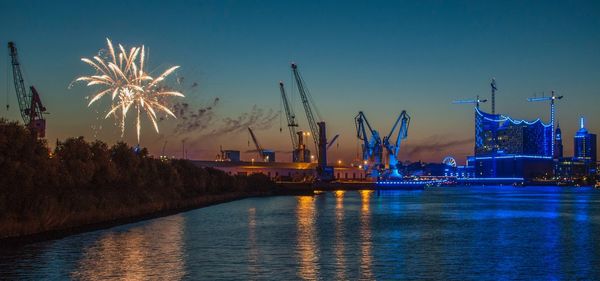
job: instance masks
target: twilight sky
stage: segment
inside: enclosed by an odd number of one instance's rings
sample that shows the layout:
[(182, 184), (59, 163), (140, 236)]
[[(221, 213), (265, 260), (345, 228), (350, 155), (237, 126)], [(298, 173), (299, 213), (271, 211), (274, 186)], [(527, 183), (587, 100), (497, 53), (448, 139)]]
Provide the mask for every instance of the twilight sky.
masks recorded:
[[(451, 100), (481, 95), (489, 99), (489, 80), (496, 76), (498, 86), (497, 111), (517, 118), (549, 120), (549, 105), (545, 103), (527, 103), (526, 98), (555, 90), (566, 97), (558, 104), (558, 118), (565, 137), (565, 155), (572, 155), (572, 136), (577, 129), (579, 115), (587, 116), (587, 127), (593, 132), (600, 132), (600, 86), (600, 2), (596, 1), (166, 1), (122, 1), (0, 1), (0, 42), (5, 48), (4, 59), (0, 60), (0, 86), (3, 105), (8, 100), (11, 109), (0, 107), (0, 117), (20, 121), (12, 79), (6, 46), (8, 41), (14, 41), (18, 47), (27, 85), (35, 85), (50, 113), (47, 117), (47, 138), (51, 144), (57, 139), (80, 135), (113, 143), (122, 139), (113, 119), (103, 120), (108, 101), (87, 107), (86, 97), (94, 92), (81, 84), (69, 85), (77, 76), (93, 74), (91, 69), (80, 61), (80, 57), (90, 57), (106, 46), (105, 37), (129, 47), (143, 44), (150, 49), (150, 69), (157, 73), (173, 65), (181, 65), (180, 71), (167, 83), (183, 91), (192, 110), (210, 105), (215, 98), (220, 98), (210, 116), (200, 120), (202, 125), (193, 130), (175, 130), (181, 120), (170, 119), (160, 123), (161, 133), (156, 135), (147, 121), (142, 129), (141, 145), (148, 147), (153, 154), (159, 155), (164, 144), (168, 155), (181, 155), (182, 142), (185, 138), (189, 158), (213, 159), (220, 145), (225, 149), (252, 150), (244, 124), (255, 112), (259, 120), (256, 132), (263, 147), (281, 151), (292, 150), (284, 117), (272, 117), (282, 109), (277, 82), (283, 80), (291, 91), (290, 62), (296, 62), (328, 127), (329, 135), (340, 134), (339, 145), (330, 150), (330, 159), (349, 161), (356, 157), (357, 149), (353, 117), (362, 109), (374, 127), (386, 134), (400, 111), (406, 109), (412, 117), (408, 140), (403, 148), (404, 159), (440, 162), (445, 155), (454, 155), (461, 164), (473, 148), (473, 108), (468, 105), (452, 105)], [(294, 93), (294, 107), (302, 128), (308, 128), (298, 96)], [(128, 127), (123, 139), (132, 144), (136, 143), (134, 127)], [(289, 154), (278, 154), (278, 161), (289, 161)], [(241, 128), (231, 127), (239, 117)], [(245, 160), (256, 156), (250, 153), (244, 153)], [(489, 111), (489, 102), (481, 107)]]

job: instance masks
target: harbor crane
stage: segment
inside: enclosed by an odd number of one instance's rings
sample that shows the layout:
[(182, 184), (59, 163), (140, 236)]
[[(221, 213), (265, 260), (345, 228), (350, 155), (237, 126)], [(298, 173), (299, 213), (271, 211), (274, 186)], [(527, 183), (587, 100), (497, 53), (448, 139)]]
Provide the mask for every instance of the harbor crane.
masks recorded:
[(375, 178), (379, 177), (379, 173), (381, 168), (381, 162), (383, 153), (382, 142), (379, 132), (373, 129), (362, 111), (361, 110), (355, 118), (355, 123), (357, 134), (357, 138), (364, 143), (362, 143), (362, 159), (363, 161), (362, 166), (369, 176)]
[[(303, 79), (298, 70), (297, 64), (293, 63), (291, 65), (293, 77), (296, 82), (298, 90), (305, 112), (318, 157), (318, 161), (317, 172), (319, 176), (319, 180), (326, 181), (333, 180), (333, 167), (327, 165), (327, 150), (326, 123), (323, 121), (317, 122), (314, 115), (313, 110), (314, 103), (311, 98), (308, 90)], [(330, 141), (331, 144), (334, 141)]]
[(298, 148), (298, 144), (296, 128), (298, 127), (298, 124), (295, 119), (295, 114), (289, 104), (288, 101), (284, 86), (284, 83), (280, 81), (279, 84), (280, 91), (283, 105), (285, 112), (287, 120), (287, 125), (289, 129), (290, 135), (292, 141), (293, 149), (294, 150)]
[[(402, 178), (402, 176), (398, 171), (398, 157), (402, 141), (408, 137), (408, 129), (410, 122), (410, 117), (406, 111), (402, 111), (396, 120), (389, 133), (381, 139), (379, 132), (373, 129), (364, 114), (361, 110), (355, 118), (355, 122), (357, 133), (357, 138), (362, 141), (363, 161), (363, 168), (371, 178), (378, 178), (383, 177), (387, 179), (392, 178)], [(382, 163), (384, 147), (386, 149), (387, 155), (387, 170)], [(392, 136), (397, 133), (395, 137)]]
[(252, 139), (252, 140), (255, 145), (258, 154), (260, 159), (265, 162), (274, 162), (275, 160), (275, 152), (272, 150), (268, 150), (263, 148), (259, 143), (253, 130), (249, 127), (248, 126), (248, 130)]
[[(551, 91), (551, 96), (543, 97), (531, 97), (527, 99), (527, 101), (532, 102), (549, 101), (550, 103), (550, 123), (552, 127), (553, 133), (554, 135), (555, 125), (555, 101), (560, 100), (564, 97), (562, 95), (558, 96), (555, 95), (555, 91)], [(556, 146), (552, 145), (552, 155), (554, 155), (554, 151), (555, 147)]]
[[(383, 138), (383, 145), (386, 149), (388, 154), (388, 174), (385, 176), (388, 178), (402, 178), (402, 175), (398, 171), (398, 157), (400, 150), (402, 140), (406, 139), (408, 135), (408, 130), (410, 122), (410, 117), (407, 112), (403, 110), (398, 117), (388, 135)], [(396, 130), (398, 128), (397, 134), (393, 143), (391, 141), (392, 137)]]
[(248, 129), (248, 130), (252, 139), (252, 140), (255, 145), (257, 152), (259, 156), (259, 159), (261, 159), (264, 161), (266, 158), (264, 151), (264, 150), (260, 144), (259, 143), (253, 131), (249, 126)]
[(320, 156), (319, 137), (319, 128), (316, 120), (314, 116), (313, 109), (310, 102), (308, 90), (306, 88), (304, 81), (301, 76), (295, 63), (292, 63), (291, 66), (294, 78), (296, 82), (299, 94), (305, 111), (310, 130), (315, 146), (316, 151)]
[(451, 103), (456, 104), (474, 104), (476, 105), (476, 109), (480, 107), (480, 103), (484, 103), (487, 102), (487, 99), (480, 99), (479, 94), (478, 96), (477, 94), (476, 99), (464, 100), (456, 100)]
[(11, 58), (14, 84), (22, 119), (34, 136), (41, 138), (45, 137), (46, 120), (43, 115), (46, 111), (46, 110), (41, 101), (40, 96), (37, 90), (34, 86), (30, 86), (30, 92), (26, 91), (24, 79), (21, 70), (21, 66), (18, 57), (17, 49), (14, 42), (9, 42), (8, 45), (9, 53)]

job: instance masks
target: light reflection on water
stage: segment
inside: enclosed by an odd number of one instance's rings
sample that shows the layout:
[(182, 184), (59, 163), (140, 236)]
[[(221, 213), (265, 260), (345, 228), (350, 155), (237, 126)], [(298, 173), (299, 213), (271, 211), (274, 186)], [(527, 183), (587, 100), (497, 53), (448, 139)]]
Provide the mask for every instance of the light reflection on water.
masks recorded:
[(0, 279), (19, 280), (25, 279), (134, 280), (296, 280), (420, 279), (497, 280), (568, 280), (579, 279), (588, 280), (600, 275), (600, 191), (590, 189), (506, 188), (434, 188), (419, 192), (338, 191), (315, 196), (252, 198), (196, 210), (176, 215), (16, 248), (0, 249)]
[(335, 239), (334, 246), (335, 256), (336, 272), (335, 276), (337, 280), (346, 280), (346, 268), (345, 247), (344, 234), (345, 236), (344, 223), (344, 205), (343, 203), (345, 191), (336, 191), (335, 194), (336, 199), (335, 214)]
[(71, 277), (75, 279), (92, 280), (105, 280), (117, 277), (127, 280), (145, 280), (154, 279), (179, 280), (183, 275), (184, 271), (182, 231), (185, 219), (180, 215), (176, 215), (164, 220), (156, 220), (142, 228), (136, 228), (120, 233), (108, 233), (102, 236), (93, 244), (83, 248), (83, 253), (76, 266), (76, 270), (72, 272)]
[(300, 278), (311, 280), (315, 280), (317, 278), (319, 269), (318, 266), (318, 258), (319, 252), (318, 245), (316, 242), (315, 215), (315, 200), (314, 196), (299, 196), (298, 198), (297, 211), (297, 232), (298, 274)]
[(361, 278), (366, 279), (373, 279), (373, 276), (371, 268), (372, 266), (372, 237), (370, 221), (371, 217), (370, 210), (370, 197), (373, 192), (368, 190), (360, 191), (361, 199), (360, 229), (361, 245), (361, 257), (360, 272)]

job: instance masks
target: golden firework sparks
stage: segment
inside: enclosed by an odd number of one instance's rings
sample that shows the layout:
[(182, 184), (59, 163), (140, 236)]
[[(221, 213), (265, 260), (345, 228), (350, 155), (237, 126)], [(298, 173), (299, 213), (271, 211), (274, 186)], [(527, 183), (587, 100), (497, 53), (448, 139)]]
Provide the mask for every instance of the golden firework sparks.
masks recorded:
[(106, 95), (111, 97), (111, 106), (105, 118), (112, 115), (120, 119), (121, 136), (124, 135), (126, 118), (130, 108), (134, 108), (136, 112), (136, 128), (138, 144), (140, 139), (141, 123), (141, 115), (145, 113), (158, 134), (157, 114), (162, 113), (177, 118), (168, 107), (166, 102), (168, 97), (185, 97), (181, 92), (170, 90), (160, 84), (180, 66), (174, 66), (169, 68), (156, 78), (149, 75), (144, 69), (146, 60), (145, 47), (133, 47), (128, 51), (120, 44), (116, 53), (111, 40), (107, 38), (108, 56), (103, 58), (99, 55), (92, 58), (82, 58), (81, 60), (92, 67), (97, 72), (93, 75), (78, 77), (76, 81), (86, 82), (88, 87), (95, 86), (100, 88), (90, 99), (88, 107)]

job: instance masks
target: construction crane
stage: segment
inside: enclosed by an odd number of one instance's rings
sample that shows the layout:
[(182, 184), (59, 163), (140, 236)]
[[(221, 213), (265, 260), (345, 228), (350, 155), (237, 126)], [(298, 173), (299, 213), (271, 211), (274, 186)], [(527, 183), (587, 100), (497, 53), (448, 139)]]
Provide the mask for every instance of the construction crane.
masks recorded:
[(364, 143), (362, 143), (362, 161), (363, 159), (362, 167), (370, 177), (377, 178), (379, 175), (381, 167), (381, 161), (383, 153), (381, 138), (377, 130), (373, 130), (364, 113), (361, 110), (355, 118), (355, 123), (357, 134), (357, 138)]
[(492, 80), (490, 84), (491, 88), (491, 108), (492, 114), (495, 114), (495, 96), (497, 89), (495, 78), (492, 78)]
[[(553, 133), (554, 135), (555, 123), (555, 101), (560, 100), (564, 97), (562, 96), (557, 96), (555, 95), (555, 91), (551, 91), (551, 96), (545, 97), (532, 97), (527, 99), (527, 101), (531, 102), (550, 101), (550, 123), (552, 127)], [(554, 150), (555, 148), (553, 144), (551, 150), (553, 156), (554, 154)]]
[(456, 104), (476, 104), (476, 108), (478, 108), (480, 107), (480, 103), (484, 103), (487, 102), (487, 99), (480, 99), (479, 94), (478, 96), (477, 94), (476, 99), (466, 100), (456, 100), (451, 103)]
[(527, 101), (532, 102), (546, 101), (550, 101), (550, 121), (552, 125), (554, 125), (555, 117), (555, 102), (556, 100), (560, 100), (565, 96), (557, 96), (555, 95), (555, 91), (551, 91), (551, 96), (543, 97), (531, 97), (527, 99)]
[(289, 104), (288, 101), (284, 86), (284, 83), (280, 81), (279, 84), (282, 101), (284, 108), (287, 120), (287, 125), (289, 129), (291, 140), (292, 140), (293, 150), (298, 149), (298, 145), (297, 134), (296, 129), (298, 126), (295, 119), (295, 114)]
[(34, 86), (30, 86), (30, 91), (26, 92), (25, 83), (22, 74), (16, 46), (14, 42), (8, 42), (9, 53), (12, 61), (13, 78), (21, 115), (24, 122), (31, 131), (34, 136), (42, 138), (45, 137), (45, 130), (46, 124), (43, 115), (46, 111), (46, 110), (41, 101), (39, 93)]
[[(398, 157), (401, 145), (402, 140), (406, 139), (408, 134), (408, 129), (410, 122), (410, 116), (405, 112), (407, 111), (402, 111), (393, 126), (388, 135), (383, 138), (383, 145), (386, 149), (388, 153), (388, 171), (386, 175), (389, 178), (401, 178), (402, 176), (398, 171)], [(396, 130), (398, 127), (398, 132), (393, 143), (390, 142), (391, 139)]]
[(267, 157), (265, 154), (265, 150), (262, 147), (258, 142), (258, 140), (254, 134), (254, 132), (249, 126), (248, 128), (248, 132), (250, 132), (250, 137), (252, 137), (252, 141), (256, 147), (256, 151), (258, 154), (259, 159), (265, 161)]

